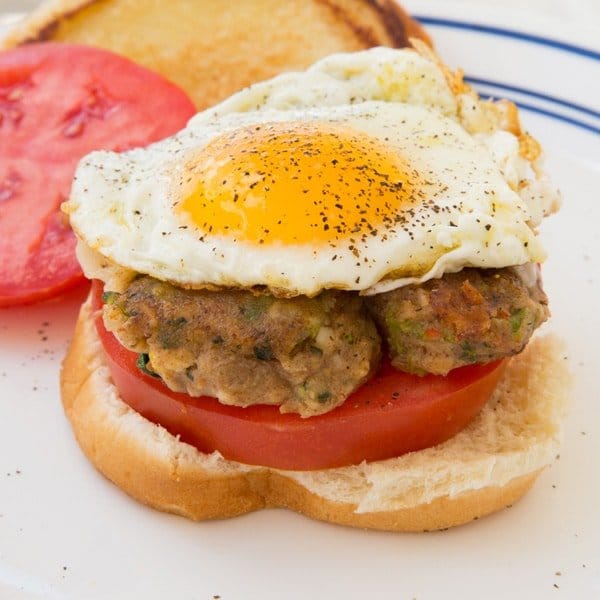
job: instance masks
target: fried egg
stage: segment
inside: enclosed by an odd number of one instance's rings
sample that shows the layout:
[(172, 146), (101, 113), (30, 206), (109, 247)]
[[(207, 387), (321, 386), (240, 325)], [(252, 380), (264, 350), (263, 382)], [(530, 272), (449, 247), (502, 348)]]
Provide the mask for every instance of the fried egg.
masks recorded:
[(287, 74), (241, 92), (224, 103), (193, 118), (182, 133), (146, 148), (123, 153), (95, 152), (80, 161), (69, 200), (64, 207), (79, 238), (78, 253), (87, 276), (102, 278), (113, 290), (134, 273), (144, 273), (188, 288), (264, 286), (277, 295), (313, 295), (330, 288), (378, 293), (468, 267), (496, 268), (542, 261), (545, 255), (534, 226), (557, 198), (530, 175), (532, 165), (520, 156), (517, 137), (493, 124), (481, 133), (461, 122), (461, 100), (438, 63), (411, 50), (377, 49), (325, 59), (304, 73)]

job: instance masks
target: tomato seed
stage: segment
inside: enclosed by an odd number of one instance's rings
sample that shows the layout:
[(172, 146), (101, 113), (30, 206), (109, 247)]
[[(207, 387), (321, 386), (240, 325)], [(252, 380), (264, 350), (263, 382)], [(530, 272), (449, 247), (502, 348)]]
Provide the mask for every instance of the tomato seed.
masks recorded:
[(5, 181), (0, 182), (0, 203), (8, 200), (14, 196), (17, 188), (22, 181), (22, 177), (18, 173), (14, 171), (10, 171), (4, 180)]
[(22, 88), (15, 88), (11, 90), (7, 96), (7, 100), (13, 102), (19, 100), (23, 97), (23, 93), (24, 93)]
[(14, 123), (17, 123), (23, 118), (24, 114), (22, 110), (16, 108), (12, 108), (9, 112), (9, 115), (11, 119), (12, 119)]
[(69, 124), (63, 129), (63, 135), (66, 137), (71, 138), (80, 136), (84, 130), (84, 123), (82, 119), (78, 119), (73, 121)]

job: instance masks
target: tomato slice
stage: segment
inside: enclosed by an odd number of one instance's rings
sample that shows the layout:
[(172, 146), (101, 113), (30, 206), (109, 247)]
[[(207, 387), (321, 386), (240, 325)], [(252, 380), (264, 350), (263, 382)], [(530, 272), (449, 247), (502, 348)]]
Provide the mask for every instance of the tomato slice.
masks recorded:
[(388, 364), (383, 365), (376, 376), (352, 394), (343, 405), (323, 415), (307, 418), (294, 414), (281, 414), (276, 406), (256, 405), (246, 408), (223, 405), (212, 397), (193, 397), (169, 390), (160, 380), (142, 373), (136, 365), (138, 355), (125, 349), (112, 334), (105, 329), (101, 317), (102, 283), (95, 281), (93, 285), (93, 307), (97, 310), (96, 324), (113, 380), (123, 400), (147, 419), (164, 427), (170, 432), (204, 452), (218, 451), (226, 458), (244, 463), (291, 470), (313, 470), (344, 466), (393, 457), (441, 443), (461, 430), (476, 416), (495, 388), (507, 361), (458, 368), (443, 376), (420, 377), (397, 371)]
[(124, 58), (103, 50), (68, 44), (44, 43), (27, 45), (0, 54), (0, 307), (37, 301), (57, 294), (81, 281), (83, 275), (74, 255), (75, 237), (61, 216), (60, 204), (68, 196), (73, 175), (78, 160), (90, 151), (100, 149), (121, 151), (159, 140), (180, 130), (195, 112), (195, 107), (185, 93), (162, 77)]

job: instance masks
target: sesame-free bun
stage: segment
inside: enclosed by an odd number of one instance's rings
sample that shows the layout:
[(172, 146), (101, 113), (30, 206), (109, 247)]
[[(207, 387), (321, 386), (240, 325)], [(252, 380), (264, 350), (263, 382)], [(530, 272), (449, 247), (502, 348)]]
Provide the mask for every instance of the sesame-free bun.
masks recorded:
[(214, 104), (251, 83), (270, 78), (284, 71), (302, 70), (327, 54), (359, 50), (379, 45), (401, 47), (409, 44), (409, 37), (417, 37), (429, 42), (429, 38), (420, 26), (406, 14), (395, 0), (241, 0), (235, 2), (184, 0), (48, 0), (14, 28), (0, 45), (6, 47), (37, 41), (57, 41), (84, 44), (104, 48), (125, 56), (140, 64), (158, 72), (184, 89), (200, 109)]
[(398, 531), (416, 531), (438, 529), (465, 523), (516, 502), (531, 486), (540, 472), (556, 455), (560, 439), (560, 422), (565, 408), (569, 379), (559, 342), (550, 336), (535, 339), (521, 355), (512, 359), (495, 394), (477, 418), (465, 430), (441, 445), (397, 458), (330, 470), (297, 472), (245, 465), (224, 459), (218, 452), (204, 454), (139, 415), (120, 399), (105, 362), (89, 300), (82, 307), (74, 336), (61, 371), (62, 403), (81, 448), (97, 469), (132, 497), (155, 508), (197, 520), (231, 517), (267, 507), (285, 507), (324, 521), (358, 527)]

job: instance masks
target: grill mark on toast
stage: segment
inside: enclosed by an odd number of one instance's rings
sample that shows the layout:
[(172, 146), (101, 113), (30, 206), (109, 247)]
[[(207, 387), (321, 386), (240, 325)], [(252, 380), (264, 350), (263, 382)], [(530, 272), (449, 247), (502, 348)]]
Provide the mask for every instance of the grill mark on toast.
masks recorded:
[(345, 10), (334, 1), (328, 0), (315, 0), (318, 4), (320, 3), (329, 9), (341, 23), (345, 24), (355, 35), (360, 41), (362, 45), (366, 48), (378, 45), (378, 41), (372, 29), (368, 27), (359, 24), (349, 16)]
[(366, 0), (366, 3), (370, 5), (381, 17), (381, 21), (384, 25), (391, 39), (392, 47), (409, 47), (410, 43), (406, 25), (410, 18), (408, 14), (403, 14), (402, 9), (398, 6), (394, 0)]
[[(387, 0), (364, 0), (364, 4), (372, 9), (377, 15), (386, 32), (390, 39), (390, 46), (400, 48), (410, 46), (404, 19), (409, 19), (408, 15), (404, 16), (394, 2)], [(377, 36), (373, 28), (360, 24), (335, 0), (316, 0), (334, 13), (337, 19), (351, 29), (357, 38), (365, 48), (387, 44)]]

